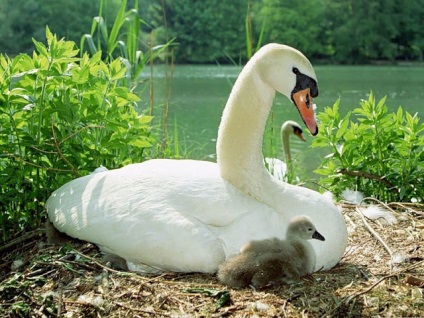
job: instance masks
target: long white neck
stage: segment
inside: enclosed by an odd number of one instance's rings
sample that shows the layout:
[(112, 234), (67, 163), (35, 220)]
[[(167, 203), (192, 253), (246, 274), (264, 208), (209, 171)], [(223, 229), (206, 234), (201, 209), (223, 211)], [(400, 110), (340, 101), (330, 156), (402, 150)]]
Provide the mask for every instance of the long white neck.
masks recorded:
[[(275, 90), (263, 81), (258, 71), (255, 67), (255, 63), (250, 63), (243, 70), (237, 80), (231, 93), (224, 111), (218, 133), (217, 148), (217, 160), (222, 178), (226, 180), (244, 192), (251, 195), (259, 200), (264, 201), (261, 189), (271, 178), (263, 163), (262, 144), (265, 127), (268, 115), (270, 111), (275, 94)], [(257, 183), (260, 179), (261, 184)]]
[[(271, 175), (265, 167), (262, 150), (263, 137), (268, 116), (272, 106), (276, 90), (288, 97), (295, 86), (296, 80), (292, 73), (292, 63), (299, 63), (300, 56), (298, 52), (285, 46), (269, 44), (255, 54), (243, 69), (235, 83), (225, 107), (219, 128), (217, 144), (217, 161), (220, 171), (221, 177), (243, 192), (266, 204), (278, 211), (283, 211), (284, 215), (289, 218), (297, 212), (295, 208), (299, 201), (299, 196), (303, 196), (309, 190), (299, 188), (278, 180)], [(293, 209), (287, 209), (290, 205)]]
[(281, 130), (281, 135), (282, 145), (286, 161), (286, 163), (288, 166), (291, 162), (291, 158), (290, 139), (290, 135), (292, 131), (293, 128), (291, 126), (287, 125), (288, 126), (284, 126)]

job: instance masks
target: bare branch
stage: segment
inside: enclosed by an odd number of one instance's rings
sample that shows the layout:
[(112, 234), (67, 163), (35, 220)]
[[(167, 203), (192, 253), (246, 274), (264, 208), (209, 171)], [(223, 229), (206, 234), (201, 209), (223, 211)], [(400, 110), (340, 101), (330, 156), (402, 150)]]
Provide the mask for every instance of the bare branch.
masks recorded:
[(62, 153), (59, 146), (60, 143), (57, 142), (57, 138), (54, 129), (54, 121), (52, 117), (51, 125), (52, 133), (54, 141), (54, 146), (56, 147), (58, 155), (59, 155), (61, 159), (67, 163), (71, 168), (73, 172), (79, 176), (81, 176), (81, 175), (78, 171), (72, 164), (69, 160), (67, 160), (65, 156)]
[(388, 180), (384, 177), (369, 173), (360, 171), (352, 171), (345, 168), (343, 168), (338, 170), (338, 172), (344, 175), (355, 177), (358, 177), (365, 178), (378, 181), (384, 184), (389, 190), (393, 192), (397, 192), (397, 190), (393, 184)]

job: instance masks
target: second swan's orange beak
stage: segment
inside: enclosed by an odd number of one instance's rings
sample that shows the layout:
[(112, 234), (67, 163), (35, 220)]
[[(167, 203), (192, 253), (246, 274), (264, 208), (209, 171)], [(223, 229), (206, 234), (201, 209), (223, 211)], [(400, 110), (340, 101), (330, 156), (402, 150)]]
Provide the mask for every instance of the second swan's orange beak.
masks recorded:
[(305, 89), (292, 94), (292, 98), (305, 124), (310, 131), (313, 136), (317, 135), (318, 131), (318, 127), (316, 119), (314, 110), (314, 106), (312, 96), (310, 92), (310, 88)]

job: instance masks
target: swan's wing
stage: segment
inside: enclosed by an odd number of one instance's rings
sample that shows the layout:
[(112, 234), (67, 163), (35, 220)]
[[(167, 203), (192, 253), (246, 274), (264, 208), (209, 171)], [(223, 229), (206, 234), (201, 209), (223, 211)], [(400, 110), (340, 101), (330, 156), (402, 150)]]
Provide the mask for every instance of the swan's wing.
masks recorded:
[[(239, 191), (221, 179), (216, 164), (208, 162), (184, 160), (152, 160), (144, 163), (131, 165), (120, 169), (101, 172), (73, 180), (54, 192), (46, 204), (49, 217), (57, 228), (71, 236), (98, 244), (106, 251), (116, 254), (128, 260), (141, 261), (166, 269), (182, 271), (194, 268), (199, 271), (213, 271), (219, 262), (224, 260), (226, 251), (237, 251), (252, 232), (267, 233), (269, 224), (266, 215), (272, 214), (271, 209)], [(210, 268), (200, 267), (210, 263)], [(227, 242), (231, 242), (232, 246), (227, 246)], [(264, 209), (265, 215), (260, 214)]]
[(234, 203), (238, 206), (238, 200), (251, 200), (242, 193), (224, 182), (219, 176), (216, 164), (202, 161), (152, 160), (145, 163), (130, 165), (123, 168), (94, 174), (76, 179), (66, 184), (54, 192), (47, 202), (47, 209), (51, 217), (53, 216), (58, 224), (68, 223), (77, 228), (83, 227), (88, 218), (101, 218), (105, 217), (118, 219), (135, 220), (148, 215), (158, 218), (165, 214), (169, 217), (170, 208), (179, 214), (194, 217), (204, 223), (216, 226), (223, 226), (232, 221), (238, 212), (243, 213), (243, 210), (235, 211)]

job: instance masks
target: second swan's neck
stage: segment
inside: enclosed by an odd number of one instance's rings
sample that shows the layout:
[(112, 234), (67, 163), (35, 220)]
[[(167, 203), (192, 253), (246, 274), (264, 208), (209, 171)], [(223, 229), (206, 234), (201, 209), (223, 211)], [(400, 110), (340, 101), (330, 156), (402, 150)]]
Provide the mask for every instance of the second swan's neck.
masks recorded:
[(287, 166), (291, 161), (291, 157), (290, 140), (290, 136), (292, 128), (293, 127), (283, 127), (281, 131), (281, 135), (282, 145)]
[(290, 183), (290, 181), (293, 176), (293, 169), (291, 155), (290, 140), (290, 136), (294, 127), (288, 125), (283, 127), (281, 130), (281, 138), (285, 161), (287, 169), (286, 171), (287, 177), (287, 181), (288, 179)]
[(265, 127), (268, 115), (270, 111), (275, 94), (275, 90), (264, 82), (255, 68), (255, 62), (245, 67), (234, 85), (223, 114), (219, 128), (217, 144), (217, 160), (222, 178), (226, 180), (244, 192), (260, 199), (260, 187), (264, 186), (258, 183), (258, 181), (264, 182), (271, 177), (263, 165), (262, 143)]

